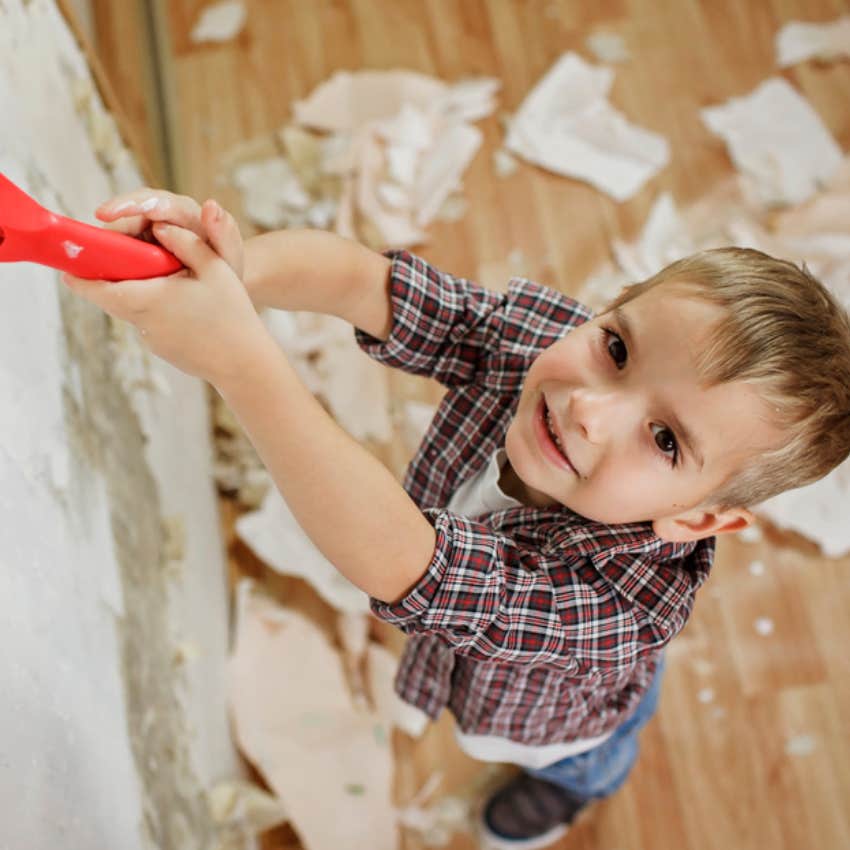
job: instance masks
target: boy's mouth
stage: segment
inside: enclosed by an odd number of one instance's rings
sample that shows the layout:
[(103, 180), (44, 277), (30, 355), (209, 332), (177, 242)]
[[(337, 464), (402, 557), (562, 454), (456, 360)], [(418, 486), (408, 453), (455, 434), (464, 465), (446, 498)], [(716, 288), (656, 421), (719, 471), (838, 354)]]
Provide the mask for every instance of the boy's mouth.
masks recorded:
[(546, 456), (559, 467), (569, 470), (574, 474), (578, 474), (571, 462), (563, 447), (561, 439), (557, 431), (549, 409), (542, 395), (535, 417), (535, 431)]

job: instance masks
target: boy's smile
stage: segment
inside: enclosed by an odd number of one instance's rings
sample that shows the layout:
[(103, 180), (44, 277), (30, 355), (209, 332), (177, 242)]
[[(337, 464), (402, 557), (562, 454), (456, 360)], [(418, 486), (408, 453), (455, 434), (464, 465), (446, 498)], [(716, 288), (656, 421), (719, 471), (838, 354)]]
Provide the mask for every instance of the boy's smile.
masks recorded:
[(610, 524), (677, 517), (700, 504), (756, 453), (778, 446), (783, 434), (769, 422), (768, 408), (751, 386), (738, 382), (702, 387), (695, 360), (715, 323), (725, 318), (722, 308), (697, 299), (673, 284), (664, 284), (648, 291), (614, 311), (597, 317), (573, 330), (538, 356), (527, 374), (517, 411), (507, 433), (505, 446), (510, 466), (503, 481), (523, 503), (542, 506), (560, 503), (590, 519)]

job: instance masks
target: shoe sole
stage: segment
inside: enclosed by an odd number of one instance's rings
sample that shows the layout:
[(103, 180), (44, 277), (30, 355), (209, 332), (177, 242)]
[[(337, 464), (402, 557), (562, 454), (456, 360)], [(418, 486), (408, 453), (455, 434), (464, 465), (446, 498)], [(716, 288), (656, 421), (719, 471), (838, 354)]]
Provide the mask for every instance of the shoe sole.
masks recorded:
[(538, 836), (531, 838), (510, 839), (492, 832), (480, 818), (478, 824), (479, 835), (482, 842), (481, 850), (540, 850), (550, 845), (564, 836), (570, 830), (568, 825), (559, 825)]

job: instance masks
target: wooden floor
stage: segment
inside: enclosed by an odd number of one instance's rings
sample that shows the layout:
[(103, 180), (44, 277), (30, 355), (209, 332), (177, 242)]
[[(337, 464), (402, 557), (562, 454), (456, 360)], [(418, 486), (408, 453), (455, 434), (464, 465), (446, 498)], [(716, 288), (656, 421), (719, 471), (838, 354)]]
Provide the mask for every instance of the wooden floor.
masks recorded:
[[(162, 53), (173, 169), (178, 189), (200, 199), (213, 195), (238, 213), (238, 196), (219, 182), (221, 159), (239, 143), (273, 131), (290, 118), (290, 105), (338, 69), (410, 68), (453, 80), (469, 75), (497, 75), (503, 82), (501, 107), (510, 113), (563, 50), (574, 49), (586, 56), (585, 37), (601, 28), (624, 36), (632, 61), (618, 67), (612, 99), (633, 121), (665, 135), (672, 147), (674, 161), (633, 200), (620, 206), (587, 186), (524, 165), (509, 179), (495, 178), (490, 157), (503, 136), (496, 116), (480, 123), (487, 141), (464, 179), (469, 211), (460, 223), (434, 225), (431, 242), (419, 252), (446, 270), (472, 277), (519, 249), (525, 257), (527, 274), (571, 294), (577, 292), (586, 275), (607, 258), (610, 239), (634, 237), (658, 192), (669, 190), (683, 207), (733, 173), (722, 143), (704, 130), (698, 108), (746, 93), (775, 71), (773, 36), (784, 21), (831, 20), (850, 11), (848, 0), (560, 0), (248, 0), (249, 26), (232, 44), (192, 45), (187, 35), (204, 1), (160, 0), (160, 35), (168, 38)], [(715, 570), (685, 631), (672, 644), (660, 713), (642, 736), (643, 756), (623, 791), (600, 805), (556, 847), (590, 850), (847, 850), (850, 838), (850, 559), (826, 560), (803, 539), (768, 529), (762, 543), (721, 540)], [(466, 786), (480, 770), (454, 746), (448, 716), (418, 742), (398, 738), (398, 800), (406, 800), (436, 768), (447, 771), (446, 791)], [(824, 66), (805, 64), (783, 74), (806, 94), (844, 150), (850, 150), (850, 62)], [(438, 390), (425, 380), (393, 378), (395, 393), (435, 400)], [(244, 546), (232, 543), (233, 569), (258, 574), (263, 571)], [(398, 445), (375, 450), (399, 475), (406, 459)], [(120, 78), (125, 54), (115, 52), (101, 59)], [(764, 616), (776, 624), (772, 635), (759, 636), (753, 623)], [(308, 610), (322, 605), (306, 587), (296, 589)], [(470, 850), (476, 842), (459, 835), (448, 850)], [(295, 846), (291, 835), (280, 833), (267, 846)], [(747, 566), (757, 558), (767, 566), (763, 575), (752, 575)], [(233, 506), (223, 505), (226, 531), (232, 527)], [(408, 836), (406, 850), (422, 846)], [(116, 15), (104, 27), (121, 27)]]

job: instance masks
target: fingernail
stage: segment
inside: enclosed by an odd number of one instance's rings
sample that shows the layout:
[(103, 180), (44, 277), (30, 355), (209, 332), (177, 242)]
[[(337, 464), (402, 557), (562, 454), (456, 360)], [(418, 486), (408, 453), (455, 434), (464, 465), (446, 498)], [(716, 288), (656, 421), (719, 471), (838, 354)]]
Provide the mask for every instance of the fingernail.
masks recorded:
[(158, 199), (154, 197), (147, 200), (140, 204), (140, 209), (145, 212), (149, 211), (156, 207), (159, 203)]
[(118, 212), (123, 211), (129, 209), (135, 208), (137, 205), (135, 201), (129, 200), (122, 203), (116, 206), (107, 205), (106, 208), (112, 212)]
[(214, 221), (218, 221), (222, 218), (223, 212), (221, 207), (218, 202), (214, 202)]

